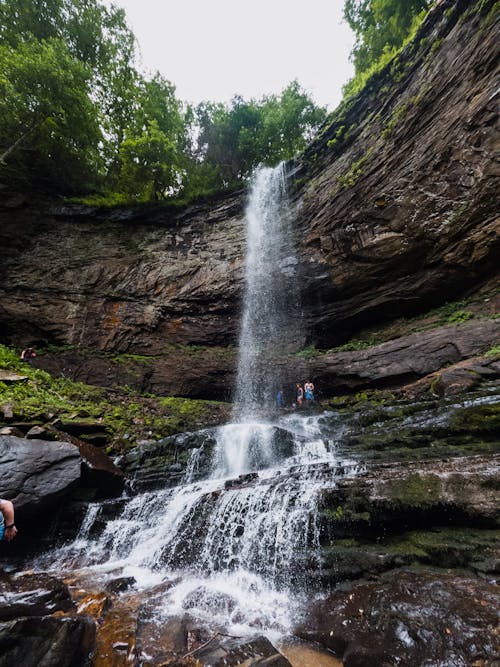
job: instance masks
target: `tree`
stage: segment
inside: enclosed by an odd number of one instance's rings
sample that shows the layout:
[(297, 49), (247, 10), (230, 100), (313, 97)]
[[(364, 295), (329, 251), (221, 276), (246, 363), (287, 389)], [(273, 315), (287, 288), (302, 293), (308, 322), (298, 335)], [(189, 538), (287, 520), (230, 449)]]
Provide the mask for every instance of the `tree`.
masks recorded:
[(133, 118), (119, 147), (119, 172), (116, 184), (116, 189), (138, 199), (161, 199), (178, 192), (185, 174), (186, 162), (185, 151), (186, 141), (186, 125), (182, 106), (175, 96), (175, 87), (157, 73), (151, 81), (142, 80), (137, 87), (134, 103)]
[(61, 40), (56, 38), (49, 38), (42, 41), (33, 40), (23, 42), (16, 48), (6, 45), (0, 46), (0, 144), (3, 148), (4, 170), (14, 183), (30, 183), (41, 184), (60, 191), (73, 190), (89, 186), (95, 174), (99, 172), (101, 163), (97, 147), (102, 137), (99, 125), (99, 114), (96, 104), (91, 100), (89, 84), (92, 74), (88, 67), (74, 58)]
[(355, 68), (355, 73), (359, 74), (367, 69), (381, 57), (384, 52), (399, 48), (410, 32), (418, 16), (427, 10), (432, 0), (345, 0), (343, 13), (345, 19), (355, 34), (356, 42), (351, 55)]
[(105, 174), (104, 164), (111, 163), (130, 121), (130, 110), (137, 74), (131, 63), (134, 52), (134, 37), (126, 25), (124, 11), (114, 7), (108, 8), (96, 0), (0, 0), (0, 16), (2, 116), (0, 120), (0, 146), (6, 162), (2, 175), (14, 181), (39, 184), (41, 179), (49, 187), (63, 191), (89, 189)]
[(194, 109), (194, 116), (198, 129), (195, 133), (196, 139), (192, 154), (206, 165), (210, 165), (212, 178), (217, 178), (221, 188), (231, 187), (248, 176), (258, 164), (274, 165), (285, 159), (289, 159), (305, 147), (306, 143), (326, 117), (326, 109), (316, 106), (312, 100), (301, 88), (297, 81), (293, 81), (282, 92), (280, 96), (273, 95), (264, 97), (259, 101), (252, 99), (248, 101), (239, 96), (234, 97), (230, 104), (226, 105), (204, 102)]

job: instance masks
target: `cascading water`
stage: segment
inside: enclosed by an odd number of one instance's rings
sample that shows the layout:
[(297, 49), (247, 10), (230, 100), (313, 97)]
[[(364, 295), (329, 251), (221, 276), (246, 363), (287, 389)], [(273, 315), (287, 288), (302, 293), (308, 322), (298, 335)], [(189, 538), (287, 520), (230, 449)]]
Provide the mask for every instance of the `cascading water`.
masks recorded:
[[(284, 168), (260, 169), (255, 176), (247, 210), (247, 248), (246, 285), (241, 331), (237, 389), (232, 423), (218, 429), (210, 470), (201, 480), (196, 472), (201, 450), (194, 450), (182, 484), (175, 488), (141, 494), (127, 500), (119, 516), (106, 522), (93, 505), (75, 542), (49, 558), (48, 562), (60, 570), (68, 565), (91, 569), (94, 578), (110, 572), (134, 576), (139, 586), (145, 589), (163, 582), (170, 582), (155, 604), (156, 619), (188, 612), (199, 620), (236, 633), (285, 633), (292, 623), (298, 591), (307, 588), (308, 572), (318, 568), (319, 536), (316, 507), (319, 490), (335, 483), (336, 474), (356, 474), (356, 463), (337, 459), (334, 442), (321, 436), (320, 417), (293, 412), (268, 418), (283, 367), (279, 360), (302, 344), (297, 267), (290, 212), (287, 205)], [(90, 537), (94, 520), (103, 525), (97, 537)]]
[(300, 349), (301, 325), (299, 301), (299, 287), (297, 269), (298, 261), (295, 253), (293, 231), (287, 195), (285, 167), (283, 163), (274, 169), (264, 168), (259, 170), (254, 178), (246, 214), (247, 226), (247, 243), (245, 291), (239, 347), (240, 351), (235, 402), (235, 418), (245, 420), (262, 414), (262, 409), (272, 401), (277, 388), (276, 361), (285, 354)]

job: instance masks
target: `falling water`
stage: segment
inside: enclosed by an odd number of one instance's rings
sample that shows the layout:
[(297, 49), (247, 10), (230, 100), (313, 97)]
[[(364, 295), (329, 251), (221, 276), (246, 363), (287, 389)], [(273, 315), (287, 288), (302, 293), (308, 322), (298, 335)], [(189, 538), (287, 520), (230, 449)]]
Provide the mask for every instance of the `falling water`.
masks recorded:
[(300, 346), (301, 329), (299, 299), (298, 262), (294, 247), (294, 237), (286, 186), (285, 163), (274, 169), (264, 168), (258, 170), (253, 180), (246, 214), (247, 228), (247, 246), (244, 301), (239, 348), (240, 352), (238, 368), (235, 408), (235, 417), (240, 420), (260, 415), (264, 406), (271, 404), (279, 384), (276, 375), (277, 361), (286, 354), (298, 350)]
[[(144, 493), (128, 500), (116, 518), (104, 522), (94, 504), (76, 541), (45, 561), (61, 570), (69, 564), (91, 569), (93, 578), (112, 572), (133, 575), (144, 591), (164, 581), (173, 582), (156, 603), (156, 619), (188, 612), (199, 620), (238, 634), (264, 632), (270, 636), (288, 631), (294, 620), (298, 591), (304, 591), (319, 563), (318, 493), (341, 475), (357, 474), (356, 463), (338, 458), (333, 438), (322, 436), (319, 416), (290, 413), (267, 417), (283, 366), (279, 360), (300, 345), (301, 329), (298, 289), (297, 259), (294, 251), (293, 226), (287, 202), (284, 167), (258, 170), (253, 182), (247, 210), (247, 267), (235, 408), (232, 422), (220, 428), (212, 452), (207, 439), (200, 438), (200, 448), (193, 451), (183, 482), (176, 488)], [(212, 464), (203, 476), (198, 469), (199, 461), (211, 455)], [(91, 538), (94, 519), (102, 521), (99, 538)]]

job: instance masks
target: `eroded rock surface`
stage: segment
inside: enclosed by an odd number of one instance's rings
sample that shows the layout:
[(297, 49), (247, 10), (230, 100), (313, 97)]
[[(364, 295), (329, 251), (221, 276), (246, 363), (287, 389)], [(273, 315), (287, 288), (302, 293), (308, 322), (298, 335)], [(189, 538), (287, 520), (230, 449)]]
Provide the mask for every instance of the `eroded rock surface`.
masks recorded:
[(418, 311), (425, 304), (445, 302), (499, 268), (495, 265), (500, 241), (498, 211), (498, 164), (496, 160), (498, 124), (498, 93), (493, 85), (498, 67), (498, 39), (494, 1), (470, 4), (467, 0), (446, 0), (431, 12), (413, 42), (407, 46), (399, 58), (375, 75), (361, 95), (345, 102), (331, 124), (307, 150), (298, 167), (302, 185), (298, 193), (303, 203), (300, 213), (307, 309), (311, 328), (324, 347), (331, 345), (332, 337), (348, 334), (354, 329), (368, 323)]
[(399, 570), (375, 582), (359, 583), (335, 592), (313, 605), (305, 622), (297, 631), (298, 635), (306, 639), (319, 642), (342, 658), (344, 667), (384, 667), (397, 664), (412, 665), (441, 665), (494, 667), (497, 662), (497, 633), (500, 596), (497, 586), (477, 578), (440, 573)]
[[(416, 333), (361, 350), (350, 352), (338, 352), (320, 355), (311, 361), (311, 370), (318, 384), (325, 393), (344, 393), (369, 387), (396, 387), (413, 382), (438, 370), (488, 350), (500, 339), (500, 320), (479, 320), (479, 321), (441, 327), (421, 333)], [(494, 378), (499, 376), (499, 368), (492, 357), (484, 366), (489, 366), (491, 371), (485, 370), (482, 376)], [(482, 378), (479, 367), (475, 372), (472, 367), (469, 377), (478, 381)]]
[[(495, 274), (499, 247), (497, 165), (494, 153), (499, 111), (494, 86), (498, 57), (498, 44), (493, 0), (476, 3), (447, 0), (433, 10), (413, 42), (358, 95), (344, 104), (295, 166), (293, 193), (297, 226), (302, 232), (300, 260), (308, 340), (322, 348), (332, 347), (366, 325), (425, 310), (464, 293)], [(236, 342), (243, 281), (244, 233), (242, 192), (191, 205), (184, 210), (158, 206), (109, 209), (16, 202), (1, 210), (0, 241), (1, 255), (0, 322), (4, 337), (18, 345), (42, 341), (89, 349), (68, 364), (75, 376), (107, 386), (116, 382), (159, 393), (201, 397), (229, 398), (234, 380), (235, 350), (221, 351)], [(145, 356), (124, 369), (101, 359), (101, 351)], [(185, 345), (199, 346), (193, 355)]]

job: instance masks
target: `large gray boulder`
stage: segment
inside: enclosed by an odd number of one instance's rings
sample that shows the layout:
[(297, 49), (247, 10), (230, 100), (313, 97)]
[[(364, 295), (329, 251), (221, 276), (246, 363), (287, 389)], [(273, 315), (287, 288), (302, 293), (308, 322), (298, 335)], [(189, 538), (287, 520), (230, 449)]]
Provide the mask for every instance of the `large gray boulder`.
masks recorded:
[(12, 500), (16, 510), (16, 519), (29, 517), (42, 516), (48, 508), (52, 508), (57, 502), (79, 483), (81, 472), (81, 457), (77, 448), (70, 443), (39, 440), (32, 440), (10, 436), (0, 436), (0, 497)]

